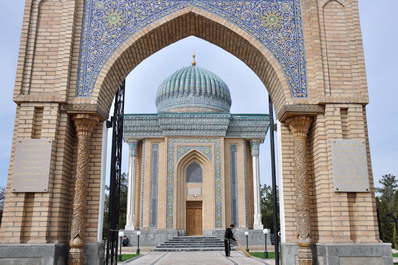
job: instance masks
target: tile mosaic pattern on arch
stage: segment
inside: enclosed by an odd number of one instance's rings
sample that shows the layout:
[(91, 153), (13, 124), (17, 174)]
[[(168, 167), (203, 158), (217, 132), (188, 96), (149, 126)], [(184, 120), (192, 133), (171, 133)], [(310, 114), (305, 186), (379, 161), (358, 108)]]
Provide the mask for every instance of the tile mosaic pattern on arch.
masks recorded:
[(177, 149), (177, 161), (178, 161), (186, 154), (192, 150), (196, 150), (200, 152), (206, 156), (211, 162), (212, 158), (212, 147), (210, 146), (190, 146), (184, 145), (182, 146), (178, 146)]
[(91, 97), (95, 84), (102, 69), (114, 52), (135, 33), (152, 23), (166, 16), (190, 6), (194, 6), (221, 17), (231, 22), (250, 34), (265, 46), (279, 63), (289, 85), (292, 97), (308, 97), (306, 74), (303, 31), (300, 4), (300, 0), (248, 0), (244, 1), (208, 0), (163, 0), (159, 1), (147, 0), (117, 0), (86, 0), (84, 14), (77, 89), (77, 97)]

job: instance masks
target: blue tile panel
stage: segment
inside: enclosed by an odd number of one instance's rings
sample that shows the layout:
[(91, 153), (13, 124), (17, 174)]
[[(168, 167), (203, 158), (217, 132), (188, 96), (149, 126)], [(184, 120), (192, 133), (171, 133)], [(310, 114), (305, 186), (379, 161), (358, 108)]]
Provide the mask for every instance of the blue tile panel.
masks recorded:
[(244, 164), (244, 174), (245, 192), (245, 219), (246, 223), (245, 225), (248, 230), (248, 185), (247, 180), (248, 182), (247, 173), (247, 155), (246, 144), (246, 140), (243, 140), (243, 146)]
[(116, 50), (128, 39), (148, 25), (182, 9), (192, 6), (199, 8), (224, 19), (236, 25), (262, 43), (270, 52), (279, 64), (289, 85), (291, 96), (295, 98), (308, 97), (303, 30), (303, 24), (301, 14), (300, 0), (254, 0), (238, 1), (216, 0), (163, 0), (159, 1), (147, 0), (85, 0), (81, 46), (79, 58), (77, 89), (77, 97), (91, 97), (97, 79), (105, 64)]
[(237, 227), (239, 227), (238, 218), (238, 205), (237, 176), (237, 161), (236, 157), (237, 147), (236, 145), (231, 145), (230, 148), (230, 174), (231, 192), (230, 196), (231, 200), (231, 210), (232, 224), (233, 224)]
[(145, 165), (145, 150), (146, 140), (143, 140), (142, 149), (142, 154), (141, 173), (141, 209), (140, 224), (140, 228), (143, 228), (144, 210), (144, 189), (145, 171), (144, 173)]
[(152, 144), (152, 177), (151, 198), (151, 219), (150, 228), (152, 229), (156, 229), (157, 227), (158, 204), (158, 172), (159, 150), (159, 144)]

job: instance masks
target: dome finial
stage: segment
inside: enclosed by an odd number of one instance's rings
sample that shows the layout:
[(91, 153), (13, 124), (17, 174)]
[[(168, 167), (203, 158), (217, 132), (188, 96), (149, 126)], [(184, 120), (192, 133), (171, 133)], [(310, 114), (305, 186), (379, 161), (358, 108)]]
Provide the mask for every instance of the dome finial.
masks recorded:
[(193, 51), (192, 58), (192, 66), (196, 66), (195, 56), (196, 58), (196, 56), (194, 52)]

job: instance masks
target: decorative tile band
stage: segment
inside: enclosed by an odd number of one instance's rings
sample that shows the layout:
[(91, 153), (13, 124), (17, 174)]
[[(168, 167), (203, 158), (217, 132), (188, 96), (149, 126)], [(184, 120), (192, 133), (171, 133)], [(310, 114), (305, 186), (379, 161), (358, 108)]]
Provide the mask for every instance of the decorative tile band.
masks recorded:
[(156, 137), (170, 135), (182, 135), (223, 136), (237, 138), (265, 138), (269, 125), (269, 115), (263, 114), (241, 114), (219, 113), (163, 113), (161, 114), (130, 114), (124, 115), (124, 121), (123, 125), (124, 131), (124, 138), (128, 140), (130, 138), (141, 138)]
[(152, 144), (152, 179), (151, 200), (151, 219), (150, 228), (152, 229), (156, 229), (157, 227), (158, 201), (158, 171), (159, 151), (159, 144)]
[(145, 166), (145, 148), (146, 140), (143, 140), (142, 149), (142, 162), (141, 166), (142, 170), (141, 178), (141, 209), (140, 224), (140, 228), (143, 228), (143, 224), (144, 202), (144, 182), (145, 176), (144, 172)]
[(222, 149), (221, 144), (221, 139), (213, 138), (169, 138), (167, 144), (167, 189), (166, 212), (166, 229), (173, 229), (174, 221), (174, 209), (175, 189), (174, 185), (175, 173), (175, 168), (174, 166), (176, 162), (176, 144), (185, 144), (188, 146), (193, 144), (212, 145), (214, 146), (214, 161), (215, 183), (215, 228), (223, 228), (222, 213), (222, 164), (221, 153)]
[(248, 182), (247, 175), (247, 158), (246, 151), (247, 153), (246, 146), (246, 140), (243, 140), (243, 146), (244, 164), (244, 173), (245, 191), (245, 217), (246, 225), (245, 223), (247, 230), (248, 228), (248, 191), (248, 185), (247, 180)]
[(236, 161), (237, 163), (236, 157), (236, 153), (237, 149), (236, 145), (231, 145), (230, 148), (230, 172), (231, 192), (231, 211), (232, 223), (237, 227), (239, 227), (238, 218), (238, 200), (237, 181), (237, 168)]
[(196, 7), (229, 21), (255, 38), (267, 49), (279, 63), (289, 85), (292, 97), (308, 97), (304, 45), (303, 24), (301, 14), (300, 0), (252, 0), (238, 1), (216, 0), (162, 0), (158, 1), (148, 0), (133, 1), (129, 0), (86, 0), (85, 3), (81, 45), (78, 70), (77, 97), (91, 97), (96, 82), (104, 66), (109, 59), (122, 44), (136, 33), (152, 23), (188, 7)]

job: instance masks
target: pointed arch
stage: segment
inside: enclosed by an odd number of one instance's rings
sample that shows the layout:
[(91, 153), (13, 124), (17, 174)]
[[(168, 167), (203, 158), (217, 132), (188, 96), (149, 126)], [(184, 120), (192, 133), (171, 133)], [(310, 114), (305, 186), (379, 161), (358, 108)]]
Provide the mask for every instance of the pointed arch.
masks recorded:
[[(260, 42), (248, 33), (244, 31), (236, 25), (223, 18), (211, 14), (205, 10), (194, 7), (189, 7), (169, 15), (158, 21), (152, 23), (132, 36), (112, 54), (102, 69), (96, 81), (90, 102), (96, 103), (98, 112), (105, 117), (108, 115), (111, 104), (118, 86), (125, 77), (141, 62), (145, 59), (161, 49), (180, 40), (190, 36), (195, 36), (216, 45), (229, 52), (241, 60), (252, 69), (264, 84), (273, 99), (277, 114), (287, 101), (292, 98), (291, 93), (287, 79), (280, 65), (271, 52)], [(80, 98), (76, 98), (76, 104), (84, 99)]]
[[(203, 170), (203, 183), (194, 183), (201, 187), (203, 193), (198, 198), (198, 200), (202, 200), (203, 213), (214, 213), (214, 203), (210, 203), (214, 201), (214, 168), (211, 161), (202, 153), (195, 149), (193, 149), (183, 156), (177, 163), (176, 168), (177, 172), (175, 180), (176, 193), (175, 196), (175, 202), (176, 210), (174, 214), (176, 229), (181, 230), (186, 230), (186, 208), (187, 194), (186, 171), (189, 165), (196, 162)], [(207, 228), (214, 227), (214, 214), (208, 214), (203, 216), (203, 231)]]

